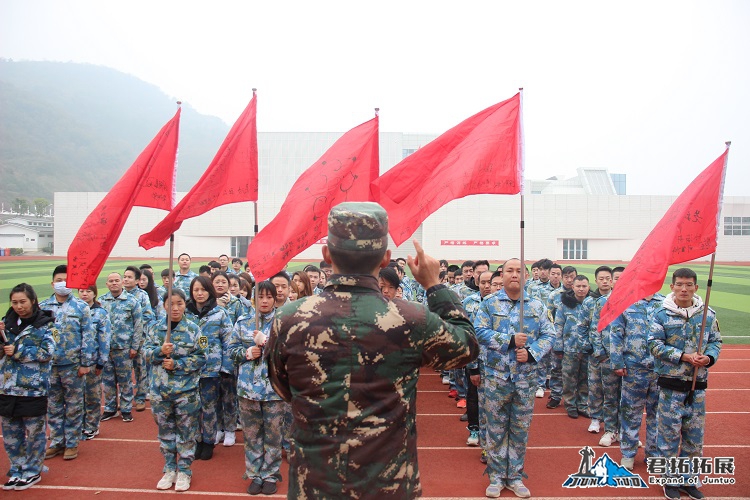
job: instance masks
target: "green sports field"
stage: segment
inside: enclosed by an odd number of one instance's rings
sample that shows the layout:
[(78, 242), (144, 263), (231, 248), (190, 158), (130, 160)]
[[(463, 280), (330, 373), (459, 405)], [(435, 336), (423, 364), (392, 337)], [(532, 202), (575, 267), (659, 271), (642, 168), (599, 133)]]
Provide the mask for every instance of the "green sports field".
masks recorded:
[[(714, 280), (709, 304), (717, 313), (725, 343), (750, 343), (750, 266), (716, 265), (714, 271)], [(18, 283), (25, 282), (31, 284), (42, 298), (52, 293), (51, 284), (51, 273), (56, 265), (65, 263), (64, 259), (51, 258), (35, 260), (0, 260), (0, 310), (4, 313), (9, 305), (9, 290)], [(113, 271), (122, 272), (127, 265), (139, 265), (148, 262), (156, 270), (157, 280), (160, 284), (159, 273), (169, 263), (165, 260), (140, 260), (136, 261), (110, 260), (105, 266), (97, 283), (101, 294), (106, 292), (105, 281), (107, 274)], [(709, 268), (708, 264), (696, 264), (689, 266), (695, 270), (699, 277), (700, 295), (705, 296), (705, 286)], [(599, 265), (587, 264), (575, 264), (579, 273), (587, 275), (593, 280), (593, 271)], [(672, 271), (680, 266), (673, 266), (667, 276), (662, 292), (668, 294)], [(304, 267), (307, 262), (292, 262), (289, 266), (289, 270), (294, 271)], [(194, 271), (207, 262), (194, 261), (192, 267)]]

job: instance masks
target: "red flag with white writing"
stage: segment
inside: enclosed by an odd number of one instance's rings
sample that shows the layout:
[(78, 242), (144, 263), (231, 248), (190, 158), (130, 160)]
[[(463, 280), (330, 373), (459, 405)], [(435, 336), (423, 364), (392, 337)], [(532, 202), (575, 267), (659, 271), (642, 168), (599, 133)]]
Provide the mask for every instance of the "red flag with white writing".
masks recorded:
[(375, 180), (372, 185), (373, 197), (388, 211), (390, 235), (398, 246), (411, 236), (428, 216), (450, 201), (474, 194), (515, 194), (520, 192), (522, 183), (522, 159), (521, 102), (520, 93), (507, 100), (485, 109), (454, 127), (415, 152)]
[(258, 201), (258, 155), (256, 113), (256, 96), (254, 95), (249, 104), (235, 123), (220, 147), (213, 160), (197, 183), (167, 216), (149, 232), (140, 236), (139, 245), (147, 250), (164, 244), (168, 238), (180, 228), (183, 221), (203, 214), (219, 206), (239, 202)]
[(138, 206), (170, 210), (174, 205), (174, 186), (181, 110), (179, 108), (173, 118), (165, 125), (138, 157), (132, 165), (85, 220), (70, 245), (67, 256), (68, 263), (67, 284), (68, 288), (85, 288), (96, 283), (97, 278), (119, 237), (133, 207)]
[(315, 163), (302, 173), (292, 187), (276, 217), (262, 229), (249, 245), (247, 253), (247, 260), (254, 277), (259, 281), (266, 279), (280, 271), (294, 257), (327, 234), (327, 219), (330, 209), (341, 202), (370, 201), (370, 184), (379, 174), (378, 116), (346, 132)]
[(601, 312), (597, 330), (601, 331), (630, 306), (639, 300), (661, 290), (669, 266), (693, 260), (713, 253), (716, 249), (724, 182), (729, 148), (697, 177), (674, 202), (644, 241), (621, 276)]

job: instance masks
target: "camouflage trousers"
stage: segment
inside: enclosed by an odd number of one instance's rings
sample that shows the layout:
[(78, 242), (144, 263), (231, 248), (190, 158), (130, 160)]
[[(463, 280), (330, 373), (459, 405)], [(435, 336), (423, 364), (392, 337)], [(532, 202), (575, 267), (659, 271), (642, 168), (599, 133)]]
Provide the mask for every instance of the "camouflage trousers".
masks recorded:
[(165, 464), (163, 472), (178, 471), (191, 475), (190, 468), (195, 456), (198, 416), (200, 412), (201, 401), (197, 391), (190, 391), (179, 395), (174, 400), (151, 400), (152, 412), (158, 428), (158, 437), (160, 444), (160, 449), (165, 459)]
[(150, 368), (144, 357), (142, 347), (138, 352), (137, 356), (132, 360), (135, 377), (135, 403), (145, 403), (149, 383), (148, 378), (148, 374)]
[(285, 402), (283, 412), (281, 433), (282, 439), (282, 448), (289, 454), (291, 447), (291, 427), (293, 419), (291, 408), (291, 404)]
[(480, 383), (477, 388), (478, 408), (478, 418), (480, 446), (482, 449), (486, 449), (486, 443), (487, 439), (486, 435), (487, 429), (487, 423), (485, 407), (486, 407), (486, 402), (484, 386), (485, 372), (484, 367), (484, 363), (480, 360), (478, 364), (480, 371)]
[(219, 397), (217, 406), (218, 422), (219, 430), (230, 432), (235, 432), (237, 428), (239, 414), (237, 390), (237, 371), (229, 375), (222, 373), (220, 378)]
[(102, 377), (103, 393), (105, 404), (104, 410), (107, 412), (116, 412), (118, 408), (118, 388), (119, 390), (119, 408), (121, 412), (128, 413), (132, 411), (133, 393), (133, 360), (129, 358), (130, 349), (119, 349), (117, 350), (111, 350), (108, 362), (104, 366)]
[(702, 457), (705, 422), (705, 390), (695, 390), (693, 405), (684, 405), (688, 393), (666, 389), (660, 386), (657, 414), (658, 427), (657, 434), (657, 440), (658, 456), (667, 458), (676, 457)]
[(207, 443), (215, 444), (216, 436), (218, 429), (217, 404), (218, 402), (220, 381), (219, 377), (201, 377), (199, 384), (201, 406), (199, 414), (199, 425), (198, 440)]
[(563, 385), (562, 397), (566, 408), (587, 412), (588, 398), (589, 389), (588, 384), (588, 374), (589, 354), (583, 353), (565, 352), (562, 361), (562, 387)]
[(281, 444), (283, 420), (285, 409), (288, 404), (283, 401), (256, 401), (243, 398), (239, 398), (240, 416), (243, 428), (246, 472), (244, 477), (251, 480), (258, 479), (275, 482), (281, 479), (280, 473), (281, 461)]
[(561, 400), (562, 398), (563, 387), (562, 378), (562, 357), (551, 351), (548, 354), (549, 358), (548, 362), (550, 368), (549, 372), (550, 376), (550, 398)]
[(554, 353), (549, 352), (543, 356), (541, 360), (537, 360), (537, 379), (536, 383), (538, 388), (545, 388), (547, 379), (551, 369), (551, 358), (554, 357)]
[(465, 399), (467, 390), (467, 382), (464, 368), (457, 369), (451, 370), (451, 378), (454, 382), (457, 393), (457, 399)]
[(642, 423), (644, 406), (646, 411), (646, 447), (645, 452), (647, 457), (659, 455), (657, 451), (657, 411), (659, 396), (659, 388), (657, 384), (658, 376), (652, 368), (627, 368), (627, 374), (622, 379), (621, 401), (620, 406), (621, 432), (620, 446), (623, 457), (632, 458), (636, 456), (638, 445), (640, 428)]
[(522, 379), (514, 382), (496, 377), (485, 377), (482, 381), (485, 403), (486, 427), (486, 449), (488, 456), (486, 472), (489, 476), (491, 483), (512, 482), (522, 479), (529, 427), (531, 423), (534, 404), (534, 394), (536, 390), (536, 377), (532, 376), (528, 379)]
[(621, 378), (613, 372), (609, 358), (599, 363), (592, 355), (589, 360), (588, 381), (589, 394), (588, 401), (588, 406), (591, 418), (603, 421), (605, 432), (617, 433), (620, 429), (619, 418), (619, 411)]
[(92, 367), (91, 371), (84, 376), (84, 406), (83, 431), (88, 432), (94, 432), (99, 429), (101, 416), (102, 386), (102, 375), (95, 374), (95, 367)]
[(71, 448), (77, 447), (81, 437), (84, 409), (84, 398), (83, 394), (84, 384), (84, 378), (78, 376), (78, 365), (69, 365), (61, 366), (53, 365), (51, 369), (48, 396), (48, 410), (47, 415), (48, 419), (50, 448), (64, 447)]
[(3, 442), (10, 464), (10, 468), (7, 475), (26, 479), (41, 473), (46, 449), (46, 416), (39, 416), (35, 417), (1, 417)]

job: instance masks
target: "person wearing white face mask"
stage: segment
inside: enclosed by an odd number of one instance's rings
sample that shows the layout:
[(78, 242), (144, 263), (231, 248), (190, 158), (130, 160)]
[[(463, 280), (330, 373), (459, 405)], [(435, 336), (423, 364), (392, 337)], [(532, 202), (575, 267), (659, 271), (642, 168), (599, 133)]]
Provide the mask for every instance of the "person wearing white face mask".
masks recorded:
[(50, 459), (62, 453), (65, 460), (75, 459), (78, 454), (78, 443), (81, 437), (84, 410), (83, 405), (84, 377), (96, 363), (97, 344), (95, 338), (96, 334), (89, 307), (85, 302), (71, 295), (72, 290), (66, 286), (67, 265), (59, 265), (54, 269), (52, 285), (55, 293), (38, 305), (42, 309), (52, 312), (54, 319), (52, 335), (56, 345), (51, 367), (48, 406), (48, 423), (50, 431), (50, 443), (44, 459)]

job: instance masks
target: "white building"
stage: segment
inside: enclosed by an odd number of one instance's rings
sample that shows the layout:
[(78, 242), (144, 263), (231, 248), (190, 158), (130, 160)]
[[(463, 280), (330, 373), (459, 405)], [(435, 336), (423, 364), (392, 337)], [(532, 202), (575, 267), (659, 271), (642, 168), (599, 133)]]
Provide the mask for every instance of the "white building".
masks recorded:
[[(625, 175), (611, 174), (605, 169), (578, 169), (576, 177), (569, 179), (554, 178), (540, 181), (527, 180), (524, 200), (525, 228), (525, 254), (528, 261), (546, 257), (557, 260), (629, 261), (641, 243), (677, 196), (643, 196), (617, 195), (625, 192)], [(434, 257), (456, 260), (485, 258), (499, 261), (520, 254), (520, 196), (478, 195), (451, 202), (430, 216), (414, 235)], [(259, 224), (261, 229), (276, 215), (294, 181), (340, 137), (341, 133), (259, 133)], [(223, 253), (243, 257), (253, 231), (254, 215), (253, 203), (241, 203), (217, 208), (202, 216), (186, 221), (175, 235), (175, 253), (187, 252), (196, 257), (215, 257)], [(717, 256), (718, 261), (750, 261), (750, 197), (726, 197), (724, 203)], [(84, 219), (103, 198), (106, 193), (55, 193), (55, 254), (63, 256)], [(135, 207), (112, 253), (113, 257), (167, 258), (169, 245), (146, 251), (137, 245), (138, 236), (152, 229), (165, 215), (161, 210)], [(383, 173), (436, 136), (380, 132), (380, 168)], [(316, 244), (295, 258), (309, 260), (320, 260), (322, 244)], [(414, 251), (409, 242), (396, 249), (391, 242), (394, 256), (405, 256)]]
[(31, 215), (9, 215), (0, 226), (0, 248), (21, 248), (26, 252), (39, 251), (53, 244), (54, 220), (50, 217), (39, 217)]

